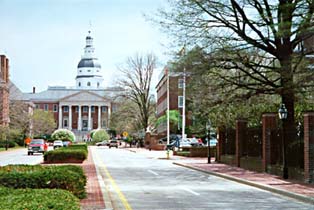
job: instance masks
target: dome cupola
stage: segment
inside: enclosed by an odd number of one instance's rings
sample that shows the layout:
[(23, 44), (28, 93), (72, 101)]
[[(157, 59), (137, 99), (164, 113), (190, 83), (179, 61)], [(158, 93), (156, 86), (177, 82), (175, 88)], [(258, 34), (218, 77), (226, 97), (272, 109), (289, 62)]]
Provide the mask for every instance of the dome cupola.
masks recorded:
[(91, 31), (88, 31), (88, 35), (86, 37), (86, 44), (84, 50), (84, 54), (79, 62), (77, 66), (76, 87), (79, 89), (97, 89), (102, 87), (103, 78), (101, 74), (101, 66), (98, 60), (95, 56), (94, 52), (93, 39), (91, 35)]

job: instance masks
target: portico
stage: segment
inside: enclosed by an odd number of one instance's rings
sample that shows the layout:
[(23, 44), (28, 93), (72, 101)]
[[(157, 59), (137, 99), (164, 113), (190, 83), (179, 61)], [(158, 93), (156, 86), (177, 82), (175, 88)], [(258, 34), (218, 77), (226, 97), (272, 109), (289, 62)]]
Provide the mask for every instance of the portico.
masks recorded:
[(93, 129), (105, 128), (105, 129), (109, 127), (111, 103), (104, 98), (88, 91), (83, 91), (76, 94), (71, 95), (64, 98), (59, 101), (58, 127), (59, 128), (65, 128), (71, 130), (85, 131), (89, 131)]

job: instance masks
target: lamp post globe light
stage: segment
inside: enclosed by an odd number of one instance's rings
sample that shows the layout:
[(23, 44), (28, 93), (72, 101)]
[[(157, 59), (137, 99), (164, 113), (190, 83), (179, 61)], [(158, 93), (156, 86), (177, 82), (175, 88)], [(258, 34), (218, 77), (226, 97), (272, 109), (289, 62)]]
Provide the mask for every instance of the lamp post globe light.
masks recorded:
[(207, 140), (208, 152), (208, 164), (212, 163), (211, 162), (210, 146), (210, 131), (211, 123), (209, 119), (208, 122), (206, 124), (206, 136)]
[(285, 126), (283, 124), (285, 119), (286, 121), (288, 113), (288, 112), (285, 106), (286, 105), (282, 103), (278, 111), (279, 118), (282, 122), (282, 149), (283, 167), (283, 179), (287, 179), (288, 177), (288, 170), (286, 156), (286, 150), (285, 133)]

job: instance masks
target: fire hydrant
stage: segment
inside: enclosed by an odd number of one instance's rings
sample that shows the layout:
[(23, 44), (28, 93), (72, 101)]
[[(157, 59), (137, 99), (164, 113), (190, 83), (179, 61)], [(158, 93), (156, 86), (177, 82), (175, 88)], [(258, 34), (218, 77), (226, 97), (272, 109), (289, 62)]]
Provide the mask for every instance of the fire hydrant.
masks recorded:
[(169, 159), (170, 152), (168, 148), (166, 154), (167, 155), (167, 159)]

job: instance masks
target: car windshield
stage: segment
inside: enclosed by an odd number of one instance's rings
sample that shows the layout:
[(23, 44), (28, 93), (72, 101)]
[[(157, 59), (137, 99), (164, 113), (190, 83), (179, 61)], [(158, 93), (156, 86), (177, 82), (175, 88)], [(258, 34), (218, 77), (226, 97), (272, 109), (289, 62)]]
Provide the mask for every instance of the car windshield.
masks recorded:
[(111, 143), (117, 143), (117, 141), (116, 140), (112, 140), (112, 141), (109, 142)]
[(43, 140), (39, 139), (35, 140), (37, 139), (35, 139), (31, 141), (31, 144), (42, 144), (43, 142)]
[(54, 143), (59, 143), (59, 144), (63, 142), (61, 141), (54, 141)]

